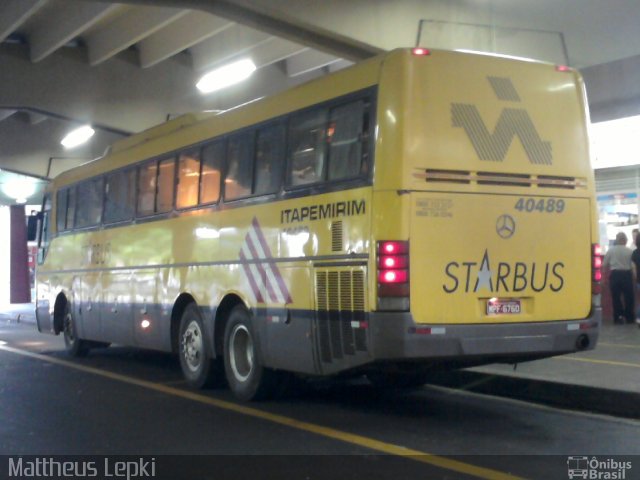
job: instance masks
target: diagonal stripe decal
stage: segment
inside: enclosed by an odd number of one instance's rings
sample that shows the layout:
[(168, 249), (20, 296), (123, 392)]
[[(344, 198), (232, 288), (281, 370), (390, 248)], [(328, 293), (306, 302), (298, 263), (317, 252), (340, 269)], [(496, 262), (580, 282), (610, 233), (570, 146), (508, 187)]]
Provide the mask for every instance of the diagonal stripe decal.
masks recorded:
[(239, 256), (243, 266), (243, 271), (258, 303), (266, 303), (265, 298), (271, 303), (286, 304), (292, 303), (291, 295), (277, 266), (260, 225), (255, 216), (239, 252)]

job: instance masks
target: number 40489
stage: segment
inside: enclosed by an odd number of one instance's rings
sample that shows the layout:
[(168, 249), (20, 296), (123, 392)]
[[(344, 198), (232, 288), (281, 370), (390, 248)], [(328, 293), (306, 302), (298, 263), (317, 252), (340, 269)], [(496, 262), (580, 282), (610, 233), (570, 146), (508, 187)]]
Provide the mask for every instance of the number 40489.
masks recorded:
[(522, 212), (560, 213), (562, 213), (565, 208), (565, 201), (562, 199), (547, 198), (549, 199), (519, 198), (515, 205), (515, 209)]

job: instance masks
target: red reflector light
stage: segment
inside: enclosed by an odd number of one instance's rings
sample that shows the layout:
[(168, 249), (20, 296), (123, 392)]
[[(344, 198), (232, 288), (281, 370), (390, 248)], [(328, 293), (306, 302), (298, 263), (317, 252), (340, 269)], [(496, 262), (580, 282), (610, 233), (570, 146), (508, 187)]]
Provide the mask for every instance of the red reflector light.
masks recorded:
[(427, 48), (415, 47), (417, 48), (413, 48), (412, 51), (413, 55), (419, 56), (423, 56), (430, 55), (430, 50), (426, 49)]
[(597, 295), (601, 293), (600, 283), (603, 277), (602, 268), (603, 263), (602, 248), (599, 244), (592, 244), (592, 294)]
[(383, 241), (378, 243), (378, 253), (386, 255), (395, 255), (408, 253), (408, 246), (407, 242), (395, 241)]
[(383, 310), (399, 310), (406, 311), (409, 307), (408, 303), (410, 291), (409, 278), (409, 241), (400, 241), (392, 240), (390, 241), (381, 241), (377, 242), (377, 263), (378, 271), (377, 275), (378, 283), (378, 307)]
[(408, 279), (408, 275), (406, 270), (385, 270), (380, 272), (379, 277), (379, 283), (406, 283)]
[(555, 69), (559, 72), (569, 72), (572, 70), (571, 67), (564, 65), (556, 65)]
[(384, 269), (400, 269), (408, 267), (408, 260), (407, 256), (397, 256), (381, 255), (379, 258), (379, 268)]

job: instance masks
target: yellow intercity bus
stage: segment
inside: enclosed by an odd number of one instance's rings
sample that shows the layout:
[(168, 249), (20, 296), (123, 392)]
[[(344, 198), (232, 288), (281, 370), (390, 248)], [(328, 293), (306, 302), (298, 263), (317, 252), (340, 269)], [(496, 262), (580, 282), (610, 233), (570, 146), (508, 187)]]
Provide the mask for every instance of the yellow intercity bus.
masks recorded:
[(582, 79), (573, 68), (478, 53), (399, 49), (295, 88), (223, 113), (186, 115), (116, 143), (104, 157), (59, 175), (45, 197), (37, 274), (37, 319), (40, 332), (63, 333), (69, 353), (82, 356), (91, 348), (112, 343), (177, 353), (186, 380), (196, 388), (226, 381), (235, 395), (246, 400), (266, 397), (288, 376), (366, 375), (373, 384), (407, 386), (423, 384), (431, 371), (497, 362), (521, 362), (595, 347), (601, 318), (598, 302), (600, 267), (594, 187), (587, 134), (588, 114)]

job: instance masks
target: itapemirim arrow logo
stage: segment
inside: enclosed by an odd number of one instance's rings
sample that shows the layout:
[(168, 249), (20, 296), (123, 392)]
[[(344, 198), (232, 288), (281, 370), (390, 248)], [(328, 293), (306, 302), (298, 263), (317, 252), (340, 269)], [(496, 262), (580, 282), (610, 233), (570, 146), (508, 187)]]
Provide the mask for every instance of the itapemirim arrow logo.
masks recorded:
[[(476, 106), (471, 104), (451, 103), (452, 126), (464, 129), (472, 144), (480, 160), (491, 161), (503, 161), (512, 142), (514, 137), (518, 137), (531, 163), (535, 164), (552, 165), (552, 146), (550, 141), (546, 141), (541, 139), (529, 114), (524, 108), (504, 108), (500, 115), (493, 133), (490, 133)], [(520, 103), (520, 96), (509, 78), (495, 77), (486, 77), (499, 100)]]

